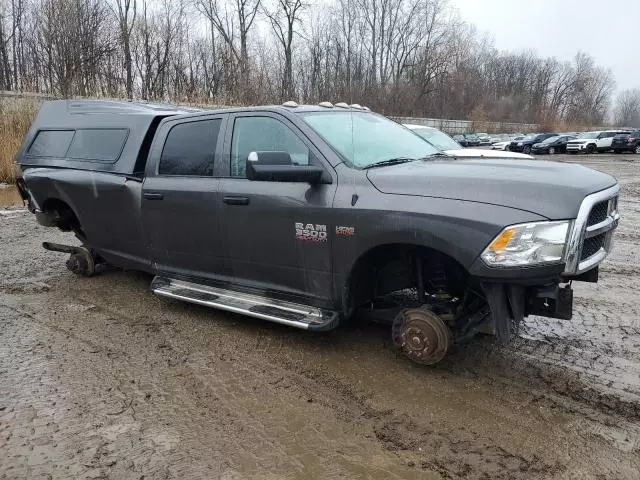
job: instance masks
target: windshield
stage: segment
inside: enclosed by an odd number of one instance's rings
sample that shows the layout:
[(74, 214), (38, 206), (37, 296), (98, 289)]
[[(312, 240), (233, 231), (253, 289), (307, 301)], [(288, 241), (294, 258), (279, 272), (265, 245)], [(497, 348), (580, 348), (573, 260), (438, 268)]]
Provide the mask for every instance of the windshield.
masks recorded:
[(576, 138), (581, 139), (596, 139), (600, 133), (601, 132), (583, 132), (583, 133), (578, 134)]
[(440, 149), (444, 151), (449, 150), (460, 149), (460, 145), (450, 137), (444, 133), (436, 129), (422, 128), (416, 128), (412, 130), (433, 145)]
[(330, 111), (328, 112), (313, 112), (301, 115), (305, 122), (311, 126), (318, 134), (352, 166), (363, 168), (376, 163), (396, 158), (418, 159), (441, 152), (438, 149), (405, 127), (382, 116), (366, 112), (346, 112)]
[(556, 141), (561, 137), (558, 136), (552, 136), (554, 137), (550, 137), (543, 141), (542, 143), (552, 143)]

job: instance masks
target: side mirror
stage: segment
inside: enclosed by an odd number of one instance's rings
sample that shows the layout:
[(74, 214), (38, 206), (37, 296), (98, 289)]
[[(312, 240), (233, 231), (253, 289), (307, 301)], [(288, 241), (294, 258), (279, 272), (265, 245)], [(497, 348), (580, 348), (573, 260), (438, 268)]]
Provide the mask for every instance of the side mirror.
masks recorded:
[(318, 166), (308, 165), (294, 165), (288, 152), (277, 151), (275, 152), (251, 152), (247, 158), (246, 165), (246, 175), (249, 180), (254, 181), (293, 182), (316, 184), (321, 182), (325, 170)]

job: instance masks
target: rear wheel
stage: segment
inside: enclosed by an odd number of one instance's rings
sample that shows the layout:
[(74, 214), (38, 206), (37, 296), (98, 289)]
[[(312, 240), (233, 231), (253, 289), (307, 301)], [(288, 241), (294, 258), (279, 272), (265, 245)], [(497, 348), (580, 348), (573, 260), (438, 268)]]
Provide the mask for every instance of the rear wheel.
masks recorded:
[(526, 154), (530, 154), (531, 152), (531, 146), (527, 145), (525, 145), (523, 149), (523, 153)]
[(443, 359), (448, 351), (452, 338), (450, 329), (440, 317), (427, 309), (419, 308), (412, 308), (401, 311), (393, 321), (392, 333), (394, 345), (402, 351), (404, 355), (413, 361), (425, 365), (434, 365)]
[(635, 147), (634, 151), (636, 154), (640, 154), (640, 145), (639, 145)]
[(72, 253), (66, 263), (66, 267), (72, 272), (78, 275), (89, 277), (95, 275), (95, 268), (96, 264), (94, 256), (91, 251), (84, 247), (78, 247), (76, 252)]
[(549, 150), (549, 154), (552, 155), (556, 153), (556, 151), (554, 147), (550, 147)]

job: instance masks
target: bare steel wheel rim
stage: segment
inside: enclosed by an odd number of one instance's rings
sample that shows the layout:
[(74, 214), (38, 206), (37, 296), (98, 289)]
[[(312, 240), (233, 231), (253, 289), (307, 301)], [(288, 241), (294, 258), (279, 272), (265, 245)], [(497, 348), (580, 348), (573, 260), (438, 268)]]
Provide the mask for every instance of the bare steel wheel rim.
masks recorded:
[(555, 154), (555, 149), (554, 147), (550, 147), (549, 150), (549, 154)]
[(636, 154), (640, 154), (640, 145), (639, 145), (635, 147), (635, 152)]
[(426, 365), (434, 365), (444, 358), (451, 342), (451, 334), (449, 329), (439, 316), (426, 309), (405, 309), (397, 315), (394, 321), (392, 332), (394, 344), (399, 349), (410, 359), (415, 362)]

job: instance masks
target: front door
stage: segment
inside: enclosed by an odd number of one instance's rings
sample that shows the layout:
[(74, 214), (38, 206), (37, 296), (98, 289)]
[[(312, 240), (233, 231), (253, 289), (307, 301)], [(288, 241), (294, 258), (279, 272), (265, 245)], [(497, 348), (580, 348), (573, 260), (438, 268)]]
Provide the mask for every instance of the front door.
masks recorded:
[(329, 175), (331, 167), (322, 164), (319, 154), (297, 128), (281, 115), (267, 113), (251, 114), (237, 114), (230, 118), (225, 145), (228, 173), (220, 182), (221, 221), (223, 225), (230, 270), (234, 282), (268, 292), (273, 291), (299, 296), (320, 305), (328, 302), (332, 290), (330, 216), (336, 181), (331, 184), (311, 185), (307, 183), (251, 181), (246, 178), (245, 167), (248, 155), (255, 151), (287, 151), (294, 164), (316, 164), (324, 167)]
[(166, 122), (158, 131), (157, 138), (166, 138), (163, 145), (154, 145), (151, 157), (157, 160), (149, 162), (143, 187), (142, 206), (143, 223), (150, 248), (155, 271), (175, 277), (198, 278), (215, 278), (224, 271), (225, 258), (219, 223), (219, 180), (213, 175), (218, 145), (223, 143), (226, 115)]

